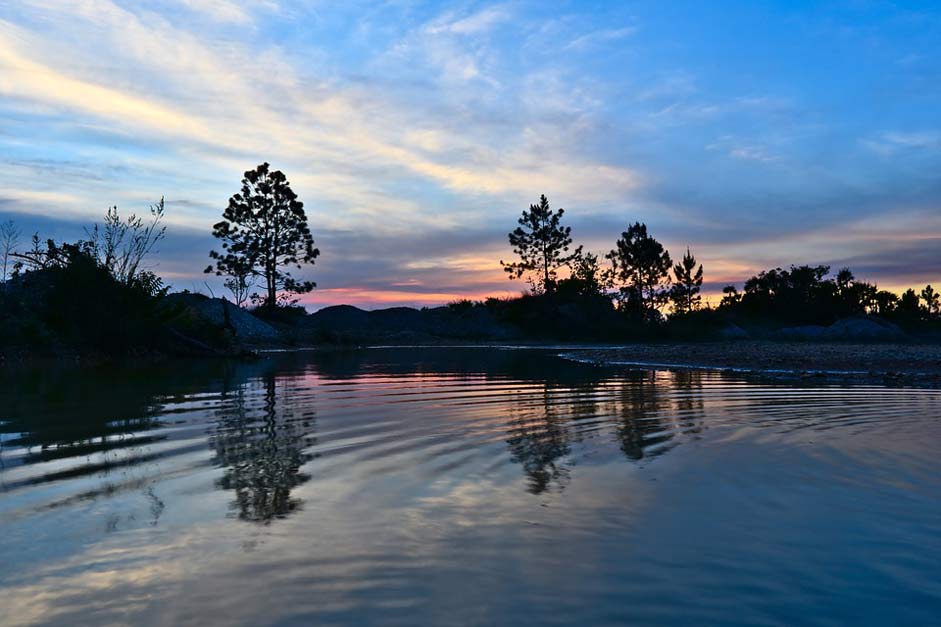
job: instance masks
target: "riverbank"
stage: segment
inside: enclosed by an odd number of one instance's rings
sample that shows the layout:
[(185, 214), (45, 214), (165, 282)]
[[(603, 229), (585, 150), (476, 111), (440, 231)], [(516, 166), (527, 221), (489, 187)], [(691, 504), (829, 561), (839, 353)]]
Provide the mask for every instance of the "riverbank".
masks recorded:
[(566, 358), (595, 364), (644, 368), (725, 370), (786, 377), (838, 379), (856, 381), (883, 381), (896, 383), (910, 381), (926, 382), (941, 385), (941, 343), (830, 343), (755, 341), (725, 342), (628, 344), (620, 347), (606, 347), (562, 352)]

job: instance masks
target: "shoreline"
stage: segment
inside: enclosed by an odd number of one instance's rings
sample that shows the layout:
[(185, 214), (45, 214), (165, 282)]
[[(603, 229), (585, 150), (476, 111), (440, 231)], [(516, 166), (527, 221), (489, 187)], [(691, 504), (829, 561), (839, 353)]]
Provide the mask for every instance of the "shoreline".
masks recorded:
[(350, 346), (331, 344), (293, 346), (257, 345), (229, 355), (175, 355), (163, 353), (145, 353), (117, 356), (67, 351), (56, 354), (38, 354), (22, 350), (0, 354), (0, 371), (19, 368), (65, 368), (192, 361), (240, 361), (262, 359), (269, 355), (297, 352), (415, 349), (449, 349), (545, 350), (570, 361), (598, 366), (642, 370), (681, 370), (712, 371), (784, 379), (832, 381), (852, 383), (875, 382), (896, 385), (909, 383), (928, 384), (941, 387), (941, 343), (844, 343), (790, 342), (756, 340), (747, 341), (634, 343), (621, 345), (580, 343), (472, 342), (421, 344), (383, 344)]
[(691, 370), (712, 371), (790, 379), (899, 384), (912, 383), (941, 385), (941, 344), (863, 343), (823, 343), (756, 341), (733, 342), (640, 344), (634, 344), (613, 348), (602, 348), (565, 351), (559, 356), (577, 361), (610, 367), (622, 367), (636, 369)]

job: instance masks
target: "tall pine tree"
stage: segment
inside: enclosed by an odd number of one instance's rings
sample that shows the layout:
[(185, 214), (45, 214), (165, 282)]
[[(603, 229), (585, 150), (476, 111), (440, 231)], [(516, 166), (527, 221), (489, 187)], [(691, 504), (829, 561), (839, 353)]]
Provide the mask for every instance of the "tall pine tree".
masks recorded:
[(534, 293), (554, 291), (559, 269), (570, 264), (579, 257), (581, 247), (570, 253), (568, 252), (572, 243), (571, 228), (560, 224), (565, 211), (561, 208), (553, 212), (545, 195), (541, 195), (539, 204), (530, 205), (529, 211), (524, 211), (518, 221), (519, 225), (516, 229), (508, 234), (509, 242), (520, 259), (516, 262), (499, 261), (512, 280), (525, 277), (532, 287)]
[(669, 291), (669, 272), (672, 262), (669, 254), (659, 242), (649, 235), (645, 224), (637, 222), (624, 231), (616, 243), (616, 247), (605, 256), (613, 263), (613, 274), (619, 288), (619, 297), (622, 308), (630, 313), (646, 320), (660, 319), (658, 308), (667, 302)]
[(279, 293), (309, 293), (316, 285), (313, 281), (297, 281), (285, 268), (292, 267), (300, 270), (303, 264), (313, 264), (320, 251), (315, 247), (302, 202), (298, 200), (285, 175), (279, 170), (271, 170), (267, 162), (245, 172), (240, 193), (232, 196), (220, 222), (213, 226), (213, 235), (221, 240), (223, 252), (211, 251), (209, 256), (216, 261), (205, 271), (242, 279), (248, 275), (260, 277), (264, 281), (265, 295), (252, 297), (262, 300), (267, 308), (277, 307)]
[(703, 267), (700, 263), (697, 270), (697, 260), (695, 258), (687, 247), (686, 253), (680, 262), (673, 266), (674, 283), (670, 295), (672, 301), (674, 313), (681, 314), (690, 312), (699, 308), (701, 303), (700, 293), (703, 280)]

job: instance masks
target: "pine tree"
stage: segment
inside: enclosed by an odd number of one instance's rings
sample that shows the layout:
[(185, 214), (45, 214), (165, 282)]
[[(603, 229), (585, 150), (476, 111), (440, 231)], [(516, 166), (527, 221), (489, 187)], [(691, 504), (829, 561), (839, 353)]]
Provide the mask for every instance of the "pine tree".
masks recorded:
[(534, 293), (554, 291), (559, 269), (570, 264), (580, 256), (581, 247), (568, 254), (572, 242), (571, 227), (561, 226), (561, 219), (564, 213), (562, 207), (553, 213), (545, 195), (541, 195), (539, 204), (531, 205), (528, 211), (524, 211), (518, 221), (520, 226), (508, 234), (509, 242), (520, 261), (507, 263), (501, 260), (500, 264), (513, 280), (526, 276)]
[(673, 305), (673, 312), (679, 314), (691, 312), (699, 308), (701, 303), (700, 293), (703, 280), (703, 267), (700, 263), (697, 270), (697, 261), (687, 247), (687, 251), (682, 261), (673, 266), (674, 284), (670, 294)]
[(221, 276), (245, 277), (245, 273), (262, 278), (265, 286), (264, 297), (256, 296), (269, 308), (277, 307), (279, 292), (299, 294), (309, 292), (317, 285), (313, 281), (297, 281), (284, 268), (292, 266), (300, 270), (303, 264), (313, 264), (320, 251), (315, 247), (302, 202), (298, 200), (285, 175), (279, 170), (271, 171), (268, 162), (244, 173), (241, 192), (232, 196), (220, 222), (213, 226), (213, 235), (222, 241), (222, 253), (211, 251), (209, 256), (216, 261), (205, 270)]
[(646, 225), (638, 222), (622, 233), (621, 237), (616, 243), (616, 247), (605, 256), (612, 262), (614, 279), (619, 283), (619, 297), (624, 308), (628, 311), (645, 319), (654, 319), (659, 318), (658, 308), (668, 300), (669, 272), (672, 262), (669, 254), (660, 243), (648, 234)]
[(921, 297), (925, 302), (928, 314), (932, 316), (938, 313), (941, 308), (941, 297), (938, 292), (937, 293), (929, 283), (921, 292)]

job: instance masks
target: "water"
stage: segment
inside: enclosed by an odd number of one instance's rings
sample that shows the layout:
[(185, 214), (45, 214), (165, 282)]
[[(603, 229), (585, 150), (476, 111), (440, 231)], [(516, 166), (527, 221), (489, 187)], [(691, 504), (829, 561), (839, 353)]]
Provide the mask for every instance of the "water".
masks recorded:
[(941, 391), (926, 389), (809, 386), (757, 381), (726, 373), (613, 370), (561, 360), (552, 351), (476, 349), (384, 349), (348, 352), (281, 354), (251, 364), (198, 363), (133, 369), (6, 374), (0, 381), (0, 589), (1, 624), (616, 624), (937, 624), (941, 616)]

